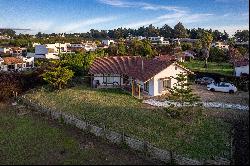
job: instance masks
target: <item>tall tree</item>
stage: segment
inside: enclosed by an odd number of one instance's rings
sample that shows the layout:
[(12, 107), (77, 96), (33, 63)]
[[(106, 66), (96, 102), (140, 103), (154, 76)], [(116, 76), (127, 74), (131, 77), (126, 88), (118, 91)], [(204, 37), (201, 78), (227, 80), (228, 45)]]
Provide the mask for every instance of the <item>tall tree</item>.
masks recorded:
[(245, 42), (249, 41), (249, 30), (245, 30), (241, 31), (238, 30), (234, 35), (235, 39), (236, 37), (237, 42)]
[(186, 38), (188, 36), (187, 33), (186, 29), (185, 28), (181, 22), (178, 23), (178, 24), (174, 26), (174, 30), (175, 38)]
[(209, 57), (209, 50), (211, 46), (211, 43), (213, 40), (212, 34), (208, 32), (204, 32), (202, 36), (201, 41), (203, 49), (202, 52), (203, 56), (205, 59), (205, 68), (207, 68), (207, 61)]
[(187, 105), (192, 105), (199, 101), (199, 97), (193, 93), (192, 92), (192, 88), (189, 86), (191, 85), (187, 80), (187, 75), (183, 74), (177, 74), (177, 77), (173, 78), (177, 80), (177, 83), (175, 83), (172, 89), (170, 89), (171, 98), (176, 101), (180, 103), (182, 106)]

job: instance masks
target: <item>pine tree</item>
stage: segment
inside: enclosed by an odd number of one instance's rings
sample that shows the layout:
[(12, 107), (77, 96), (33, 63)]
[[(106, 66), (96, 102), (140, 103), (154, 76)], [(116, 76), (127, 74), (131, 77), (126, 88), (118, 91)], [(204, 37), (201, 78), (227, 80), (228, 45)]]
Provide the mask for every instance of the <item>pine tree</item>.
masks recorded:
[(187, 105), (192, 105), (197, 102), (199, 101), (199, 97), (196, 95), (192, 93), (192, 90), (190, 86), (191, 85), (187, 80), (187, 75), (183, 74), (177, 74), (177, 77), (175, 79), (177, 80), (177, 84), (176, 82), (171, 90), (170, 88), (171, 98), (174, 100), (180, 103), (182, 106)]

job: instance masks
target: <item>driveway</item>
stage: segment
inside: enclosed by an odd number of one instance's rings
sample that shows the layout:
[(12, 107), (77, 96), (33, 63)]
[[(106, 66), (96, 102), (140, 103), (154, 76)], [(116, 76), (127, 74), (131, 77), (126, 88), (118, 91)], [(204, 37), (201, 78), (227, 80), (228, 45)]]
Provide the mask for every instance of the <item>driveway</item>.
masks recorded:
[(207, 90), (206, 87), (206, 86), (199, 85), (193, 84), (195, 85), (192, 85), (193, 92), (199, 96), (203, 102), (220, 102), (224, 103), (239, 104), (248, 106), (249, 104), (249, 92), (245, 92), (239, 91), (233, 94), (226, 93), (220, 92), (212, 92)]

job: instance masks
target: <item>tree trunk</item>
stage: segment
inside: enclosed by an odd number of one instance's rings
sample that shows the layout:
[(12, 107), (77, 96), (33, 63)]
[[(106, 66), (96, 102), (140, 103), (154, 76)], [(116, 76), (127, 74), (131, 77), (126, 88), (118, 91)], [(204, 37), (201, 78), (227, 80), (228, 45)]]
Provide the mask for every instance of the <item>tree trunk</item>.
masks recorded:
[(205, 58), (205, 63), (204, 68), (208, 69), (207, 68), (208, 66), (207, 63), (207, 58)]

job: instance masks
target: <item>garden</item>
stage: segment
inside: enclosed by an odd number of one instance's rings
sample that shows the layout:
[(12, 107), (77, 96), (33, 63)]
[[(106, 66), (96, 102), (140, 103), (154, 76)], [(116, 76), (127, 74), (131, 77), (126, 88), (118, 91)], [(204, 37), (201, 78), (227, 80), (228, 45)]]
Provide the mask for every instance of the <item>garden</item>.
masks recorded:
[(135, 98), (119, 89), (92, 89), (85, 85), (80, 85), (75, 87), (61, 90), (49, 91), (45, 88), (39, 88), (35, 90), (31, 90), (26, 93), (25, 97), (48, 108), (55, 109), (75, 116), (79, 118), (90, 122), (101, 127), (105, 127), (118, 132), (123, 132), (130, 136), (149, 142), (159, 148), (173, 151), (180, 154), (196, 159), (213, 159), (217, 157), (230, 158), (230, 134), (231, 126), (223, 121), (215, 118), (204, 116), (202, 108), (185, 107), (183, 112), (177, 111), (183, 116), (172, 116), (172, 110), (156, 108), (141, 103), (141, 101)]

